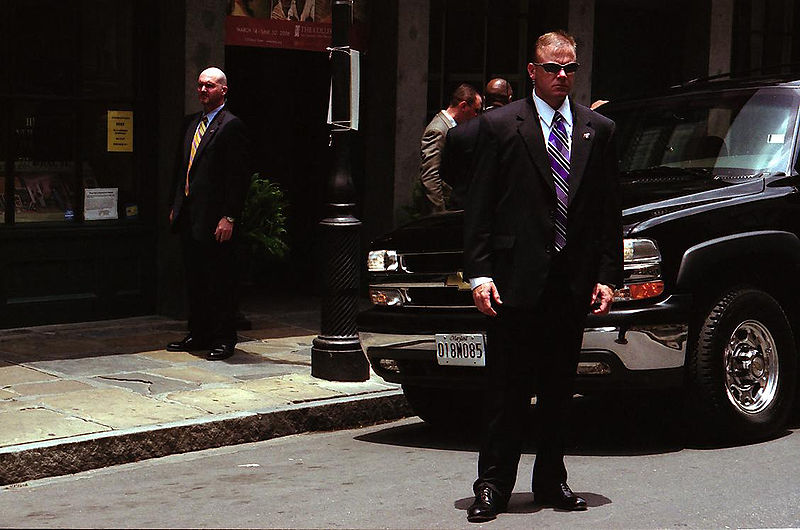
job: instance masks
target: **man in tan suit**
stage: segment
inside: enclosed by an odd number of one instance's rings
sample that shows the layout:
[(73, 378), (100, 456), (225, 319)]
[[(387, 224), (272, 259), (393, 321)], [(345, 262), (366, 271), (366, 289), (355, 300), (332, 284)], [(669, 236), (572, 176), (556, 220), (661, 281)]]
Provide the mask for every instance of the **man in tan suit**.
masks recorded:
[(446, 201), (450, 191), (450, 186), (442, 180), (441, 173), (442, 152), (448, 130), (457, 125), (477, 116), (482, 111), (482, 97), (473, 86), (465, 83), (458, 86), (452, 94), (448, 108), (441, 111), (435, 115), (424, 131), (421, 142), (421, 149), (420, 182), (424, 189), (426, 199), (423, 213), (438, 213), (446, 210)]

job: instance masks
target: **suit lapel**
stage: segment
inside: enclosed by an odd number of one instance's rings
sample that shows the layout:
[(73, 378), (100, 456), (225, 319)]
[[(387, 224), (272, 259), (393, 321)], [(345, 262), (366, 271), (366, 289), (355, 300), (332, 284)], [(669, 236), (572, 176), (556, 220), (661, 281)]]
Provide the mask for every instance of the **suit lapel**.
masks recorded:
[(578, 106), (573, 103), (573, 130), (571, 143), (570, 160), (569, 197), (569, 202), (571, 203), (576, 194), (584, 175), (592, 145), (594, 141), (595, 132), (591, 125), (591, 121), (589, 115), (583, 107)]
[(212, 141), (217, 130), (221, 124), (226, 110), (223, 108), (217, 113), (212, 121), (208, 125), (195, 154), (195, 160), (200, 156), (207, 145)]
[(523, 142), (534, 165), (543, 179), (551, 189), (555, 192), (555, 187), (549, 161), (547, 154), (542, 131), (532, 98), (528, 97), (528, 105), (524, 107), (524, 112), (517, 116), (518, 124), (518, 133), (521, 137)]

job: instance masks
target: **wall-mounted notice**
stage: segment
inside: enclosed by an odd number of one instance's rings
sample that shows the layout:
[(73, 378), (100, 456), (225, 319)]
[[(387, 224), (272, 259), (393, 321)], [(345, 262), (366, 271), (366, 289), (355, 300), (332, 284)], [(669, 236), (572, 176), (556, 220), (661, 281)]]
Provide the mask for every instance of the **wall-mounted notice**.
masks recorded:
[(107, 150), (110, 152), (133, 152), (133, 111), (107, 110), (107, 128), (108, 132), (107, 141)]
[(84, 219), (88, 221), (95, 220), (99, 220), (118, 219), (118, 188), (85, 188), (84, 207)]

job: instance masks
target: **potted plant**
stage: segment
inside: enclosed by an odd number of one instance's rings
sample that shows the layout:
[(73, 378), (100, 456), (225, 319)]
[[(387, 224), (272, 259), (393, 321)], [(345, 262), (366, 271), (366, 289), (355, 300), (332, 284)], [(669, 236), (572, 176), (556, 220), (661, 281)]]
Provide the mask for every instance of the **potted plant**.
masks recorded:
[(288, 248), (285, 240), (287, 232), (285, 227), (286, 217), (284, 211), (287, 205), (283, 192), (278, 185), (256, 173), (252, 175), (250, 187), (241, 218), (244, 278), (254, 283), (260, 283), (259, 280), (265, 276), (261, 274), (265, 270), (267, 265), (283, 259), (286, 255)]

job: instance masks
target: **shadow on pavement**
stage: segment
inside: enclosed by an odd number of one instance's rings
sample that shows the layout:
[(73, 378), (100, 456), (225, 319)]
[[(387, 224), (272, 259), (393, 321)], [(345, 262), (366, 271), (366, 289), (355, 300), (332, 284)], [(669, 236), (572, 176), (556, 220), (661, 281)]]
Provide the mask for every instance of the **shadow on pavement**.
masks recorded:
[[(567, 438), (567, 454), (593, 456), (638, 456), (677, 452), (687, 448), (705, 450), (744, 445), (748, 443), (704, 444), (692, 440), (693, 430), (684, 420), (681, 407), (669, 395), (633, 394), (577, 397), (572, 405)], [(438, 429), (420, 421), (416, 423), (390, 427), (357, 437), (361, 442), (444, 450), (477, 452), (480, 444), (480, 425), (456, 430)], [(536, 454), (534, 439), (537, 426), (535, 406), (529, 415), (530, 435), (522, 454)], [(770, 439), (780, 438), (790, 433), (785, 431)]]
[[(186, 333), (186, 320), (151, 315), (123, 319), (50, 325), (0, 330), (0, 360), (16, 364), (43, 361), (74, 360), (108, 356), (133, 354), (164, 349), (167, 343), (182, 339)], [(255, 291), (242, 298), (242, 309), (252, 329), (239, 331), (239, 342), (313, 335), (319, 334), (319, 298), (279, 293), (271, 295)], [(257, 356), (249, 355), (231, 361), (239, 364), (254, 361)]]

